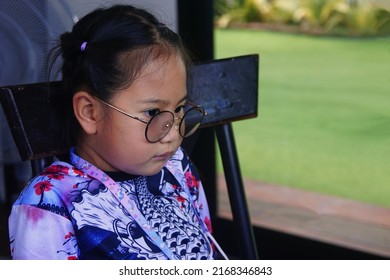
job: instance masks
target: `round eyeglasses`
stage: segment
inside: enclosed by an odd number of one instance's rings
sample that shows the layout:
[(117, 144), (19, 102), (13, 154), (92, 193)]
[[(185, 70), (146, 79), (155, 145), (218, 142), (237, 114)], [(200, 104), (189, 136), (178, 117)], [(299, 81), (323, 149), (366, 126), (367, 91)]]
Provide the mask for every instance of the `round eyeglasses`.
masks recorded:
[(98, 100), (109, 107), (126, 116), (146, 124), (145, 133), (145, 137), (147, 141), (151, 143), (155, 143), (159, 141), (165, 137), (169, 132), (173, 125), (178, 129), (180, 136), (184, 138), (193, 135), (197, 131), (201, 124), (205, 115), (208, 115), (203, 108), (199, 106), (194, 105), (186, 106), (187, 107), (184, 111), (184, 113), (180, 113), (181, 116), (177, 117), (173, 112), (169, 111), (162, 111), (154, 115), (147, 121), (141, 118), (132, 115), (107, 102), (95, 97)]

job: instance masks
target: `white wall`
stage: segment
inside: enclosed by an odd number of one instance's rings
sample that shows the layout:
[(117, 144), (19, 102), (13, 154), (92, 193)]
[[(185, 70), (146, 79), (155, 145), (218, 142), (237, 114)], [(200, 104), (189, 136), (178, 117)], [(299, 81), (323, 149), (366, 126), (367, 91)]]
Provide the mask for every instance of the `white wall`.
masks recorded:
[(107, 6), (113, 4), (121, 3), (130, 4), (140, 8), (144, 8), (156, 16), (169, 27), (177, 32), (178, 28), (177, 17), (177, 0), (113, 0), (109, 1), (105, 0), (67, 0), (71, 7), (77, 17), (81, 17), (90, 11), (100, 6)]

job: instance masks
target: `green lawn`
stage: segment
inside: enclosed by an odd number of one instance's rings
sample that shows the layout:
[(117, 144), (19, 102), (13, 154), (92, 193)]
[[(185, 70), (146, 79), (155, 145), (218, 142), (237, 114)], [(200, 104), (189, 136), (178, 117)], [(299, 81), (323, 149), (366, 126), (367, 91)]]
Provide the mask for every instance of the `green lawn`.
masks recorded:
[(390, 38), (366, 39), (354, 39), (327, 37), (314, 37), (254, 30), (224, 30), (216, 29), (215, 34), (215, 58), (222, 58), (255, 53), (260, 54), (259, 113), (259, 118), (233, 123), (243, 176), (251, 179), (343, 197), (387, 207), (390, 207)]

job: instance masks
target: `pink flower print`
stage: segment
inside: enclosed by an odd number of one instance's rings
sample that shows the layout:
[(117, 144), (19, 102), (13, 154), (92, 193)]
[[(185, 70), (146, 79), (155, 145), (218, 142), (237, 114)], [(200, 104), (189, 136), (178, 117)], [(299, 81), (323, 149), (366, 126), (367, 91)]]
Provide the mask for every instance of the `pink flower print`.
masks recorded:
[(193, 188), (197, 188), (199, 187), (199, 183), (196, 179), (196, 178), (191, 172), (187, 171), (186, 173), (185, 171), (185, 176), (186, 182), (188, 186), (188, 187)]
[(178, 202), (183, 203), (185, 202), (185, 198), (179, 195), (180, 196), (176, 196), (178, 197), (176, 198)]
[[(64, 244), (70, 242), (72, 242), (72, 238), (74, 242), (75, 241), (75, 237), (73, 232), (68, 232), (65, 236), (65, 240), (66, 240)], [(73, 253), (64, 251), (62, 252), (66, 252), (68, 255), (67, 259), (70, 260), (78, 260), (77, 255), (76, 255)]]
[(55, 173), (53, 174), (49, 174), (46, 176), (50, 179), (60, 180), (64, 178), (64, 175), (62, 174)]
[(50, 191), (52, 186), (54, 186), (49, 182), (51, 181), (45, 181), (37, 183), (34, 187), (35, 188), (35, 192), (37, 195), (41, 195), (46, 191)]
[(74, 167), (73, 166), (72, 170), (76, 176), (84, 176), (84, 173), (80, 170)]
[(65, 239), (69, 239), (70, 238), (75, 235), (71, 232), (69, 232), (69, 233), (65, 235)]
[(180, 204), (180, 208), (182, 209), (184, 208), (184, 204), (186, 200), (183, 196), (178, 195), (176, 198), (176, 199)]
[(212, 233), (212, 229), (211, 220), (207, 217), (205, 217), (204, 222), (204, 223), (206, 226), (209, 232)]
[(45, 169), (45, 173), (49, 173), (47, 172), (54, 173), (63, 173), (68, 174), (69, 170), (69, 167), (61, 165), (53, 165), (49, 166), (49, 167)]

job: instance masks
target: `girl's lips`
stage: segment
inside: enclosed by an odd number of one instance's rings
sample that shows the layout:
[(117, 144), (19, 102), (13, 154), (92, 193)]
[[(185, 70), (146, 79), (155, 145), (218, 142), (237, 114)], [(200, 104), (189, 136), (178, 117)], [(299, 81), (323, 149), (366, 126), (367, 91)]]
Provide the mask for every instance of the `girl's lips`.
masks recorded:
[(154, 156), (155, 159), (158, 160), (164, 161), (167, 160), (172, 156), (172, 152), (168, 152)]

